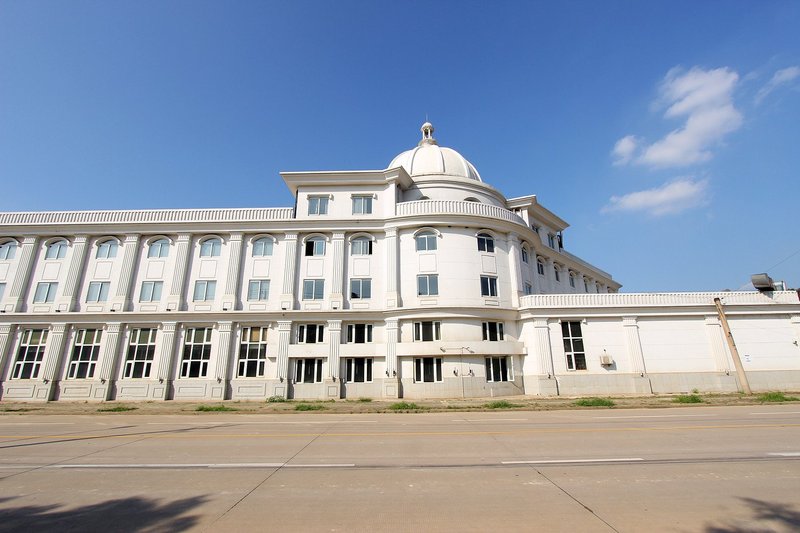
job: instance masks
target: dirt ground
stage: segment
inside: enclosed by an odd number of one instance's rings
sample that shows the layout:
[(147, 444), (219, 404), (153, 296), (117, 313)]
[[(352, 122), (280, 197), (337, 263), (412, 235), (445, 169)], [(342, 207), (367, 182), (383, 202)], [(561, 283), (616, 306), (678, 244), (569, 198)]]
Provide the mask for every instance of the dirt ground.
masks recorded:
[[(194, 402), (172, 401), (132, 402), (14, 402), (0, 401), (0, 416), (12, 416), (16, 414), (64, 415), (94, 414), (98, 412), (112, 414), (161, 414), (165, 415), (195, 413), (199, 416), (213, 416), (217, 411), (243, 414), (270, 414), (293, 413), (300, 411), (334, 414), (401, 412), (494, 411), (532, 411), (578, 409), (609, 409), (660, 408), (690, 406), (756, 405), (776, 401), (774, 397), (770, 401), (759, 393), (749, 396), (742, 394), (699, 394), (695, 395), (632, 396), (602, 398), (611, 401), (614, 405), (580, 405), (582, 399), (573, 397), (546, 397), (518, 396), (503, 398), (484, 398), (428, 400), (345, 400), (311, 401), (296, 400), (272, 402), (266, 401), (214, 401)], [(783, 401), (800, 402), (800, 393), (784, 393)], [(687, 402), (688, 396), (695, 396)]]

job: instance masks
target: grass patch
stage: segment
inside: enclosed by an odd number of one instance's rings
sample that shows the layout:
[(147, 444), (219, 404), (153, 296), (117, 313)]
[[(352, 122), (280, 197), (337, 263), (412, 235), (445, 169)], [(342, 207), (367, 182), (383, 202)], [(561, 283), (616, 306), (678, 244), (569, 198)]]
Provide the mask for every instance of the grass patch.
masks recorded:
[(671, 400), (675, 403), (687, 404), (700, 403), (704, 403), (704, 401), (699, 395), (695, 394), (691, 394), (687, 395), (679, 395)]
[(295, 411), (313, 411), (322, 410), (326, 409), (326, 406), (318, 403), (314, 404), (301, 403), (295, 406)]
[(759, 395), (757, 399), (761, 402), (777, 402), (798, 401), (798, 397), (787, 396), (781, 392), (768, 392), (763, 394)]
[(372, 402), (372, 398), (364, 397), (362, 397), (358, 399), (358, 402), (369, 403), (367, 402)]
[(267, 403), (283, 403), (288, 402), (288, 400), (282, 396), (272, 396), (266, 399)]
[(6, 412), (25, 412), (37, 410), (41, 410), (37, 408), (29, 408), (25, 407), (15, 408), (11, 407), (13, 408), (5, 408), (1, 409), (1, 411)]
[(415, 403), (411, 402), (407, 402), (403, 401), (404, 402), (397, 402), (390, 405), (389, 409), (397, 411), (406, 410), (419, 410), (424, 409)]
[(505, 400), (499, 400), (491, 402), (485, 404), (484, 407), (490, 409), (508, 409), (518, 407), (518, 405), (509, 402)]
[(196, 411), (203, 412), (220, 412), (237, 411), (237, 409), (220, 404), (221, 405), (201, 405), (196, 408)]
[(615, 404), (615, 402), (607, 398), (592, 397), (590, 398), (586, 398), (580, 399), (575, 402), (575, 405), (583, 407), (613, 407)]
[(139, 409), (136, 407), (120, 405), (116, 406), (104, 408), (99, 408), (97, 412), (125, 412), (134, 410)]

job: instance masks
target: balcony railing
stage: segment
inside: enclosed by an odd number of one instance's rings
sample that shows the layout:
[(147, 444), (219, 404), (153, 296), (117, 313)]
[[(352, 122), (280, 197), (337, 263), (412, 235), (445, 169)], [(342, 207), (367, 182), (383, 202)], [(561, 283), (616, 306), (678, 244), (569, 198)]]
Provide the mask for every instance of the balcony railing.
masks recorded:
[(422, 200), (398, 203), (396, 207), (396, 216), (426, 215), (446, 215), (450, 214), (475, 216), (499, 219), (526, 226), (526, 222), (520, 217), (508, 209), (488, 204), (475, 202), (448, 200)]
[(659, 293), (606, 293), (529, 295), (521, 298), (520, 307), (525, 308), (569, 308), (592, 307), (636, 307), (659, 306), (686, 306), (713, 305), (714, 298), (721, 298), (723, 304), (730, 305), (762, 305), (796, 303), (800, 304), (797, 293), (793, 291), (775, 291), (770, 296), (757, 292), (681, 292)]
[(292, 219), (293, 208), (233, 208), (231, 209), (178, 209), (144, 210), (71, 211), (37, 212), (18, 212), (0, 213), (0, 225), (89, 224), (142, 223), (247, 222), (259, 222)]

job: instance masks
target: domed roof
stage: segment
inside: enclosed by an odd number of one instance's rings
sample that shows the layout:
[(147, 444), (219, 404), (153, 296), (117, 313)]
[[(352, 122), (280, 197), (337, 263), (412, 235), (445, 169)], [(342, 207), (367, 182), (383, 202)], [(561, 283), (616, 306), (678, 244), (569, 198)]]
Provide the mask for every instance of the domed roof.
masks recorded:
[(443, 175), (470, 179), (482, 182), (480, 175), (474, 166), (458, 152), (446, 147), (440, 147), (433, 137), (434, 128), (431, 123), (427, 122), (422, 125), (421, 129), (423, 136), (417, 147), (403, 152), (394, 158), (387, 168), (403, 167), (411, 177), (434, 175)]

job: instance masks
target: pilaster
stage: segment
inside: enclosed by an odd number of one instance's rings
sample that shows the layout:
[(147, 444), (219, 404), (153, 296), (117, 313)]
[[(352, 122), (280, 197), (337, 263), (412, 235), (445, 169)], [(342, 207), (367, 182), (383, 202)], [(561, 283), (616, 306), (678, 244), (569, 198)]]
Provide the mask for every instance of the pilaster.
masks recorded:
[(57, 309), (68, 312), (77, 311), (78, 296), (80, 283), (85, 266), (87, 253), (87, 243), (88, 237), (85, 235), (76, 235), (73, 241), (70, 264), (62, 293), (58, 301)]
[(103, 349), (100, 358), (100, 367), (99, 376), (101, 384), (105, 386), (105, 390), (101, 392), (103, 400), (110, 400), (114, 389), (113, 384), (119, 362), (120, 352), (120, 334), (122, 330), (122, 324), (117, 322), (106, 323), (103, 333)]
[(627, 353), (630, 363), (632, 372), (644, 376), (646, 373), (646, 368), (639, 333), (637, 317), (633, 316), (625, 316), (621, 318), (625, 336)]
[(520, 260), (520, 241), (518, 235), (511, 233), (508, 236), (508, 255), (511, 290), (511, 302), (513, 307), (518, 308), (520, 301), (520, 295), (522, 292), (522, 276)]
[(342, 320), (328, 320), (327, 326), (329, 335), (328, 377), (335, 380), (339, 377), (340, 361), (340, 353)]
[(285, 246), (284, 269), (283, 285), (281, 297), (281, 309), (286, 310), (290, 310), (294, 308), (295, 294), (295, 286), (298, 239), (297, 232), (285, 233)]
[(386, 263), (387, 273), (386, 308), (395, 308), (401, 306), (400, 295), (398, 289), (398, 243), (397, 228), (386, 228), (385, 233)]
[(183, 310), (186, 306), (186, 289), (185, 287), (190, 256), (191, 233), (180, 233), (176, 241), (176, 256), (173, 277), (167, 302), (167, 310)]
[(292, 321), (278, 321), (278, 334), (277, 365), (277, 378), (281, 381), (287, 380), (288, 375), (288, 357), (292, 324)]
[(233, 323), (229, 321), (225, 321), (217, 323), (218, 333), (218, 350), (216, 364), (215, 377), (218, 383), (228, 380), (228, 371), (230, 364), (231, 346), (231, 342)]
[(243, 233), (231, 233), (229, 241), (229, 258), (225, 291), (223, 299), (223, 309), (235, 310), (241, 308), (239, 282), (242, 259), (242, 245)]
[(47, 387), (47, 391), (46, 396), (37, 390), (37, 395), (39, 399), (52, 400), (55, 390), (55, 384), (61, 364), (65, 346), (65, 334), (68, 326), (64, 323), (55, 323), (51, 325), (44, 356), (44, 369), (42, 375), (42, 381)]
[(139, 234), (130, 234), (125, 236), (123, 247), (123, 261), (116, 293), (114, 300), (112, 303), (112, 309), (122, 311), (127, 311), (132, 309), (132, 289), (137, 260), (139, 256)]
[(538, 360), (540, 374), (550, 377), (554, 375), (552, 353), (550, 335), (550, 330), (547, 318), (535, 318), (534, 323), (536, 356)]
[(28, 287), (34, 266), (34, 252), (36, 251), (37, 237), (25, 237), (20, 247), (20, 257), (14, 280), (12, 284), (8, 299), (8, 304), (6, 310), (14, 312), (20, 312), (24, 310)]
[(13, 324), (0, 324), (0, 382), (2, 382), (7, 374), (7, 366), (9, 358), (10, 345), (13, 338), (14, 326)]
[(388, 319), (385, 321), (386, 333), (386, 353), (385, 357), (386, 373), (386, 377), (383, 382), (383, 397), (388, 398), (398, 398), (400, 393), (397, 358), (397, 348), (399, 328), (399, 324), (397, 319)]
[(332, 237), (333, 259), (333, 273), (329, 299), (331, 309), (342, 309), (343, 305), (344, 269), (344, 232), (334, 232)]
[(175, 339), (178, 327), (176, 322), (163, 322), (161, 328), (161, 333), (158, 372), (157, 377), (159, 381), (164, 384), (163, 391), (164, 396), (160, 399), (166, 399), (169, 389), (169, 383), (173, 378), (172, 370), (174, 365), (173, 363), (175, 351)]

